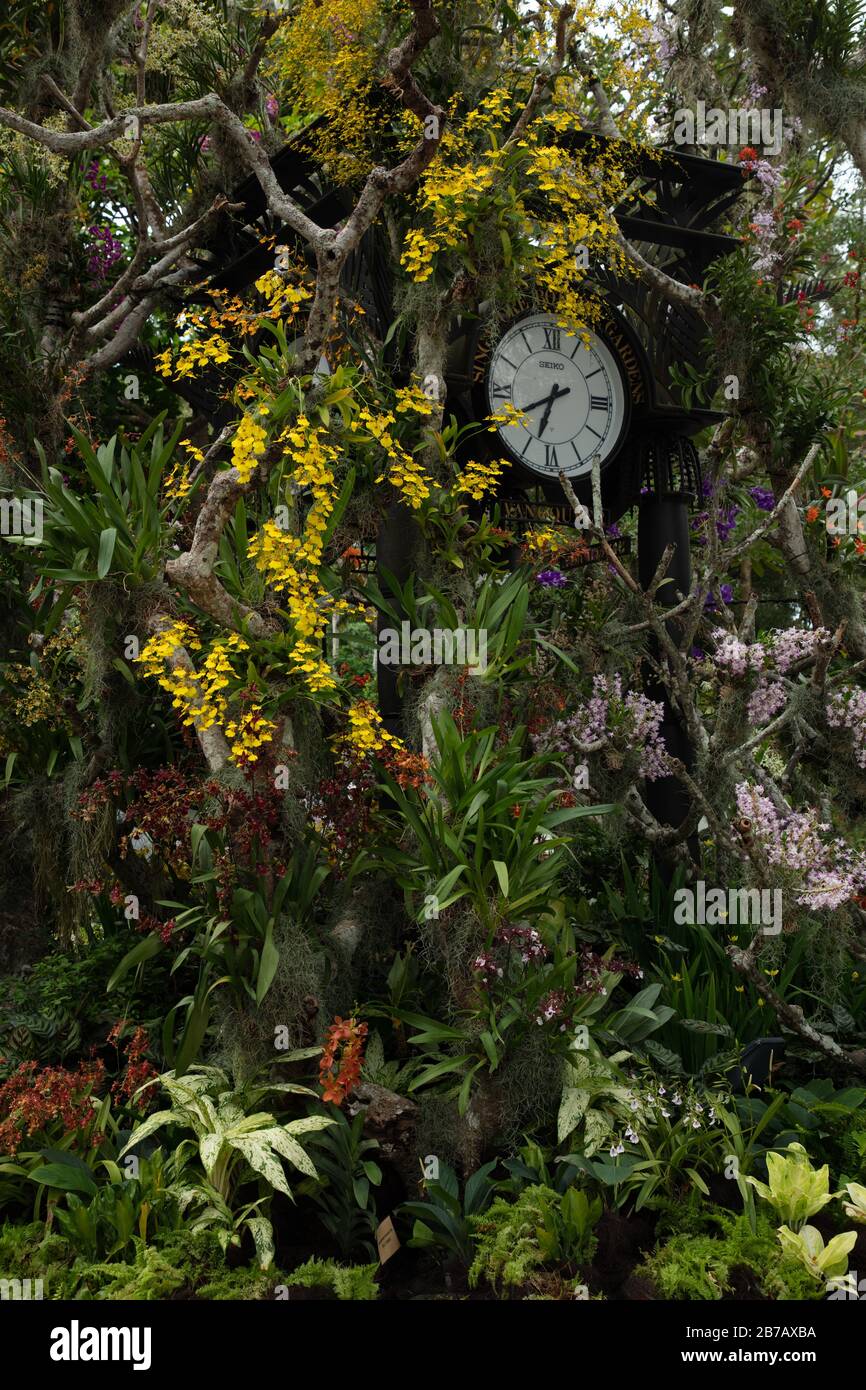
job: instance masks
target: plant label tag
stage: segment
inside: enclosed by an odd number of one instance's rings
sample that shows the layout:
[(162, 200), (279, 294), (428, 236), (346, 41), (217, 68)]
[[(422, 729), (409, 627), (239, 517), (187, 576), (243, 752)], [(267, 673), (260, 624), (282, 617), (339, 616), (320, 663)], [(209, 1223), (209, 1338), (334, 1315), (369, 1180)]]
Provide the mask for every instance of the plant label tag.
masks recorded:
[(380, 1264), (384, 1264), (400, 1247), (400, 1243), (390, 1216), (386, 1216), (376, 1229), (376, 1240)]

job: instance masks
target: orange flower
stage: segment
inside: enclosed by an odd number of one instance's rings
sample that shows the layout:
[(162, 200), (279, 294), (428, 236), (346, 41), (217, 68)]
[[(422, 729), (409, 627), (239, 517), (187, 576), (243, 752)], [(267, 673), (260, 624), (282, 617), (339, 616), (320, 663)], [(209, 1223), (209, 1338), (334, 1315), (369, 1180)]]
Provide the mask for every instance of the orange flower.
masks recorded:
[(354, 1017), (346, 1020), (337, 1015), (328, 1030), (319, 1068), (319, 1081), (323, 1088), (323, 1100), (340, 1106), (359, 1082), (363, 1057), (364, 1043), (368, 1030), (366, 1023), (358, 1023)]
[(806, 512), (806, 521), (813, 524), (818, 518), (819, 514), (819, 508), (813, 505), (808, 508)]
[(858, 538), (855, 541), (855, 550), (857, 553), (862, 555), (866, 550), (866, 544), (862, 539)]

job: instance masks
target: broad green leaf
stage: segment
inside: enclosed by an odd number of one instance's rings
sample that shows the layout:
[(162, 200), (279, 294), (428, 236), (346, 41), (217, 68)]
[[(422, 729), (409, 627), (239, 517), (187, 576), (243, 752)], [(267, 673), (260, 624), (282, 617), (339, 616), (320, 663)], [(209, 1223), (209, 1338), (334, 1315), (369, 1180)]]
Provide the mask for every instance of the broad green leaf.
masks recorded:
[(97, 577), (104, 580), (110, 569), (117, 538), (117, 529), (112, 527), (103, 529), (100, 535), (99, 542), (97, 565)]
[(264, 941), (262, 947), (256, 989), (256, 1003), (260, 1006), (273, 981), (279, 963), (280, 953), (273, 940), (274, 925), (273, 920), (269, 920)]
[(97, 1190), (97, 1185), (91, 1174), (71, 1165), (58, 1163), (39, 1165), (30, 1172), (29, 1177), (34, 1182), (65, 1191), (76, 1191), (94, 1195)]
[(161, 938), (155, 933), (151, 933), (139, 942), (123, 959), (116, 968), (109, 980), (106, 988), (108, 992), (112, 991), (120, 982), (131, 968), (140, 964), (154, 956), (163, 946)]

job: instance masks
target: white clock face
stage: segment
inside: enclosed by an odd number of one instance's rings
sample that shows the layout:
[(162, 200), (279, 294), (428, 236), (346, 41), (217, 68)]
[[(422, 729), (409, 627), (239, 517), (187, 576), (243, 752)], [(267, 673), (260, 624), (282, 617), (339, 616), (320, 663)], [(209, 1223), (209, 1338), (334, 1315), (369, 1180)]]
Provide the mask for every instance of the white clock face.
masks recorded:
[(492, 414), (510, 404), (524, 415), (520, 423), (498, 425), (499, 437), (509, 453), (537, 476), (556, 478), (560, 471), (572, 478), (591, 471), (593, 457), (599, 454), (602, 465), (620, 444), (627, 419), (628, 402), (625, 385), (613, 353), (597, 335), (587, 329), (588, 347), (583, 336), (569, 336), (558, 326), (555, 314), (533, 313), (515, 321), (492, 350), (487, 379), (487, 397)]

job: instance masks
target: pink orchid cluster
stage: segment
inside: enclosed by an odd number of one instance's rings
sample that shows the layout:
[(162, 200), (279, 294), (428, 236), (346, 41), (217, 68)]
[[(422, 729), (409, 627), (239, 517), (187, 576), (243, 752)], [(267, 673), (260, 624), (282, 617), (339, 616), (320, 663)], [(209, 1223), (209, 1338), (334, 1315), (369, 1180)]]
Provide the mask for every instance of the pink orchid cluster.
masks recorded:
[[(772, 246), (776, 235), (776, 219), (772, 209), (764, 209), (755, 212), (749, 225), (756, 239), (755, 254), (752, 259), (753, 269), (761, 275), (766, 275), (771, 272), (780, 259), (780, 253)], [(768, 171), (772, 174), (776, 172), (764, 159), (748, 166), (758, 172), (759, 178)]]
[[(773, 192), (782, 181), (782, 171), (777, 167), (772, 165), (766, 158), (760, 157), (754, 146), (746, 144), (739, 152), (738, 159), (743, 175), (754, 175), (761, 187), (762, 195), (771, 202)], [(763, 215), (772, 217), (772, 209)]]
[(658, 57), (663, 62), (669, 62), (677, 57), (679, 45), (675, 35), (670, 32), (661, 22), (657, 21), (650, 28), (650, 39), (658, 45)]
[(593, 678), (593, 693), (588, 702), (569, 717), (553, 724), (536, 741), (536, 745), (561, 754), (570, 770), (587, 754), (615, 748), (619, 751), (638, 753), (638, 774), (652, 781), (670, 774), (669, 761), (660, 729), (664, 714), (663, 705), (640, 692), (629, 691), (624, 694), (620, 674), (610, 677), (598, 675)]
[(88, 272), (93, 280), (101, 281), (107, 278), (112, 268), (123, 255), (123, 244), (115, 237), (111, 227), (107, 225), (91, 225), (88, 230), (91, 238), (90, 253), (87, 264)]
[(472, 969), (482, 977), (480, 981), (486, 988), (503, 978), (511, 965), (541, 964), (549, 954), (537, 930), (527, 925), (506, 925), (499, 928), (494, 937), (491, 950), (478, 954), (472, 964)]
[(801, 879), (801, 891), (795, 901), (814, 911), (837, 909), (866, 890), (866, 854), (854, 851), (838, 837), (823, 838), (832, 826), (819, 820), (816, 810), (780, 812), (759, 784), (743, 782), (736, 786), (736, 801), (739, 815), (749, 823), (749, 834), (758, 844), (769, 865), (797, 874)]
[(858, 687), (849, 687), (831, 693), (827, 703), (827, 721), (830, 727), (846, 730), (852, 734), (854, 759), (861, 769), (866, 769), (866, 691)]
[(830, 636), (826, 629), (789, 629), (772, 631), (764, 642), (744, 643), (735, 634), (725, 633), (718, 638), (713, 658), (716, 668), (740, 679), (751, 673), (758, 677), (747, 707), (747, 717), (751, 725), (762, 726), (782, 709), (786, 701), (785, 687), (780, 677), (785, 675), (798, 663), (812, 658), (821, 642)]

